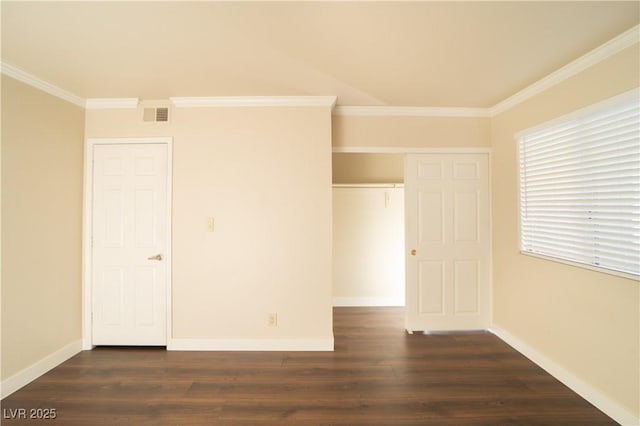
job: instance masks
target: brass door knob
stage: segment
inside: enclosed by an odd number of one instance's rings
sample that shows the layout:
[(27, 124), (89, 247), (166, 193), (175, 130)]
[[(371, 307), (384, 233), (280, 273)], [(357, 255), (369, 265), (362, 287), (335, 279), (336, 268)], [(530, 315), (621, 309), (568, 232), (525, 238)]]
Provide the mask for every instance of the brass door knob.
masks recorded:
[(157, 254), (157, 255), (149, 257), (148, 256), (148, 260), (152, 260), (161, 261), (163, 258), (162, 254)]
[(416, 249), (412, 249), (410, 253), (413, 257), (414, 256), (417, 254), (417, 250)]

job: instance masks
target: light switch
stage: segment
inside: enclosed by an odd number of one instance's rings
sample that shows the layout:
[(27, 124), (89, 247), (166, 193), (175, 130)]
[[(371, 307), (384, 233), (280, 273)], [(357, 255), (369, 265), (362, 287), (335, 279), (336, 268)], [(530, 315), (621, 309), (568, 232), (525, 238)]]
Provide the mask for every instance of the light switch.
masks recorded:
[(214, 218), (212, 217), (207, 217), (206, 220), (206, 227), (208, 232), (213, 232), (214, 230)]

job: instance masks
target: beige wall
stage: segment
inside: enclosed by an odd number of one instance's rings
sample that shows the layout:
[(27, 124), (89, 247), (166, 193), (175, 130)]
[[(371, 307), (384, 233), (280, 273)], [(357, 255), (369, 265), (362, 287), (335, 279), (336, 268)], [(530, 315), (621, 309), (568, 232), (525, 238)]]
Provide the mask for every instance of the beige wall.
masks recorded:
[(459, 147), (489, 147), (491, 143), (490, 118), (444, 117), (409, 117), (387, 116), (345, 116), (335, 115), (333, 119), (333, 147), (442, 147), (446, 148)]
[(340, 184), (351, 184), (390, 183), (402, 183), (404, 180), (404, 154), (350, 153), (334, 153), (332, 156), (333, 183)]
[(3, 380), (70, 344), (81, 340), (81, 239), (82, 217), (83, 142), (84, 110), (3, 75), (2, 80), (2, 353), (2, 376)]
[(605, 394), (622, 407), (640, 418), (640, 284), (636, 281), (519, 254), (516, 149), (514, 133), (639, 86), (638, 44), (492, 119), (493, 242), (494, 324), (504, 329), (594, 388)]
[[(174, 109), (170, 124), (142, 123), (140, 110), (87, 110), (86, 135), (91, 137), (173, 136), (173, 299), (173, 337), (189, 339), (255, 339), (276, 338), (299, 339), (332, 339), (331, 263), (331, 117), (329, 107), (275, 108), (190, 108)], [(267, 328), (267, 313), (278, 313), (278, 327)], [(207, 234), (205, 224), (207, 215), (215, 218), (215, 231)]]

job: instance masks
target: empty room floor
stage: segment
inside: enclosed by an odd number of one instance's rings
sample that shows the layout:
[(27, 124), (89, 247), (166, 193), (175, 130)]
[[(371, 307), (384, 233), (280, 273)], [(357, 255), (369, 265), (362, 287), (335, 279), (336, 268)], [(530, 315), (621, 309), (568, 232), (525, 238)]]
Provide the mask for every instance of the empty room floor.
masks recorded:
[[(404, 308), (334, 308), (335, 352), (189, 352), (167, 351), (162, 348), (128, 348), (104, 347), (82, 352), (2, 401), (3, 424), (114, 425), (333, 425), (581, 425), (616, 425), (611, 419), (492, 334), (484, 332), (428, 335), (404, 333)], [(27, 416), (39, 409), (55, 409), (56, 420), (12, 419), (24, 408)]]

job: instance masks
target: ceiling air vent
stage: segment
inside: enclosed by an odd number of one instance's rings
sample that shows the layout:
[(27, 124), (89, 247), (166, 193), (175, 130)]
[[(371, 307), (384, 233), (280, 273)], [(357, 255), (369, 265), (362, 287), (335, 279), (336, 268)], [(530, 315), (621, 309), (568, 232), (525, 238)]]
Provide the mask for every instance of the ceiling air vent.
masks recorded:
[(147, 122), (169, 122), (169, 107), (158, 107), (156, 108), (144, 108), (143, 120)]

